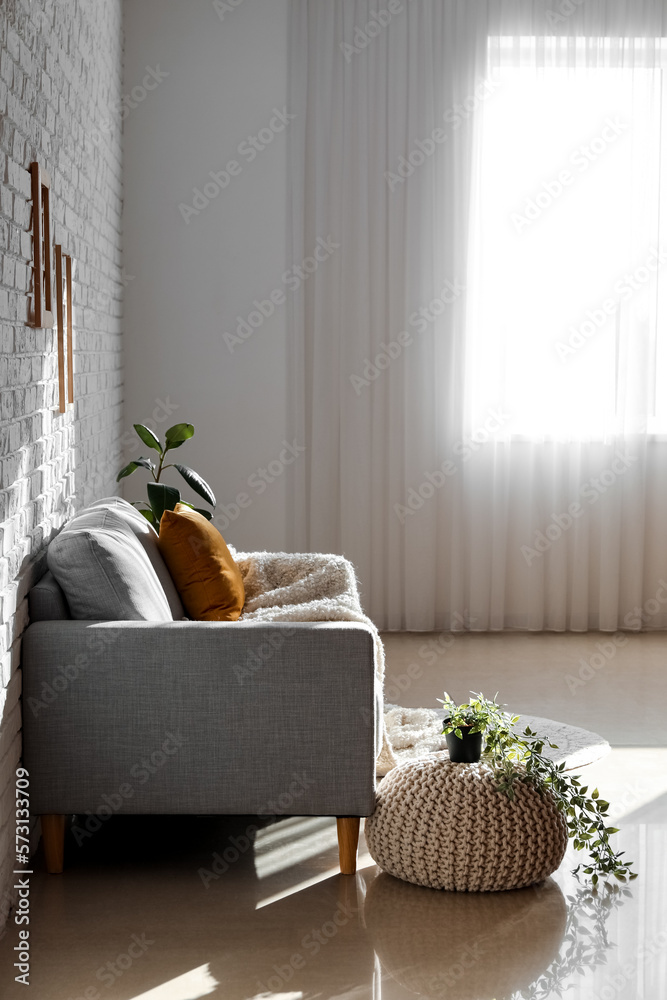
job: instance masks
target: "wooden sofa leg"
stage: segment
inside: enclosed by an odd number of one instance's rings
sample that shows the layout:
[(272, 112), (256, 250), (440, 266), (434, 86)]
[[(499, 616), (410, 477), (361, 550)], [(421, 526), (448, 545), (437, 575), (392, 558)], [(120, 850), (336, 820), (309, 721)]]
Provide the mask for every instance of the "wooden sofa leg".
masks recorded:
[(357, 854), (359, 835), (360, 817), (337, 817), (337, 830), (339, 850), (339, 856), (341, 873), (347, 875), (354, 875), (356, 871)]
[(42, 837), (47, 871), (51, 874), (62, 873), (64, 862), (65, 815), (57, 814), (47, 814), (41, 816)]

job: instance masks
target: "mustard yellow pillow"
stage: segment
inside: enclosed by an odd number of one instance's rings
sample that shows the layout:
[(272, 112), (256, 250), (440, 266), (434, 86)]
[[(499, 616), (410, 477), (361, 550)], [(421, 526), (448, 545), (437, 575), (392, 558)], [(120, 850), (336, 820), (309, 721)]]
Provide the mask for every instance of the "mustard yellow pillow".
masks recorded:
[(159, 548), (189, 617), (196, 620), (215, 621), (233, 621), (240, 617), (245, 599), (244, 585), (240, 572), (220, 532), (202, 515), (182, 504), (177, 504), (175, 510), (165, 510), (160, 521)]

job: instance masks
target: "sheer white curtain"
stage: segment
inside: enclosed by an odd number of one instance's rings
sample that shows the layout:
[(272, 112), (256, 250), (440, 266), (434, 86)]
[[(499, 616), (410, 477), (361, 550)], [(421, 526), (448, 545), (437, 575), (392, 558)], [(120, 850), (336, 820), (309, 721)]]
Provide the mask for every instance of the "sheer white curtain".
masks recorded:
[[(570, 629), (665, 626), (667, 591), (659, 589), (667, 568), (667, 535), (659, 498), (665, 495), (664, 446), (656, 432), (667, 429), (662, 398), (660, 320), (664, 328), (664, 234), (659, 185), (666, 168), (659, 146), (665, 13), (657, 0), (645, 3), (445, 0), (381, 3), (370, 0), (294, 0), (292, 14), (291, 257), (308, 274), (293, 298), (291, 369), (294, 434), (307, 448), (291, 501), (295, 547), (345, 552), (358, 568), (366, 608), (379, 626), (392, 629)], [(318, 239), (334, 249), (318, 261)]]

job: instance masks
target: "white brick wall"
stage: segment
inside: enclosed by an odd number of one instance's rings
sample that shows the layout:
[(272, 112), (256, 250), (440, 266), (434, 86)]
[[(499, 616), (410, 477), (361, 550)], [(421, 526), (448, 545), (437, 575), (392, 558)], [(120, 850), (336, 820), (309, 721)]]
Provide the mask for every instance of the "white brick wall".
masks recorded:
[[(0, 929), (11, 903), (13, 849), (13, 780), (20, 753), (20, 641), (27, 622), (27, 590), (44, 569), (44, 545), (73, 510), (94, 499), (114, 493), (122, 422), (121, 123), (109, 109), (117, 107), (122, 93), (122, 0), (2, 0), (0, 9), (0, 245), (3, 255), (0, 276)], [(32, 249), (29, 163), (38, 160), (51, 175), (51, 223), (54, 243), (61, 243), (74, 260), (74, 334), (75, 408), (62, 416), (57, 412), (56, 332), (27, 327), (28, 295), (32, 294)]]

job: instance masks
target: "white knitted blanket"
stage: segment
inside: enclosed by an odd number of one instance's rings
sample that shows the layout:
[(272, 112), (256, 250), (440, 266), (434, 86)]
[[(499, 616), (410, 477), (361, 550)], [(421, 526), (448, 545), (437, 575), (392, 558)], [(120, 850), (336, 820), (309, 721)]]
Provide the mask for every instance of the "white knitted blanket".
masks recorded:
[[(394, 753), (400, 764), (426, 758), (435, 753), (446, 753), (446, 737), (442, 734), (445, 711), (426, 708), (409, 708), (388, 704), (385, 708), (385, 723)], [(565, 762), (567, 770), (576, 770), (603, 758), (611, 749), (607, 741), (600, 735), (568, 724), (530, 715), (521, 715), (515, 729), (520, 735), (527, 726), (556, 747), (545, 746), (542, 754), (558, 763)]]
[[(376, 627), (362, 610), (354, 568), (350, 562), (340, 555), (328, 554), (303, 554), (264, 552), (241, 553), (231, 550), (244, 582), (246, 598), (241, 620), (313, 622), (326, 621), (351, 621), (365, 624), (372, 630), (375, 650), (375, 672), (381, 688), (383, 684), (385, 664), (384, 648)], [(378, 775), (387, 773), (396, 763), (383, 720), (383, 744), (376, 763)]]

